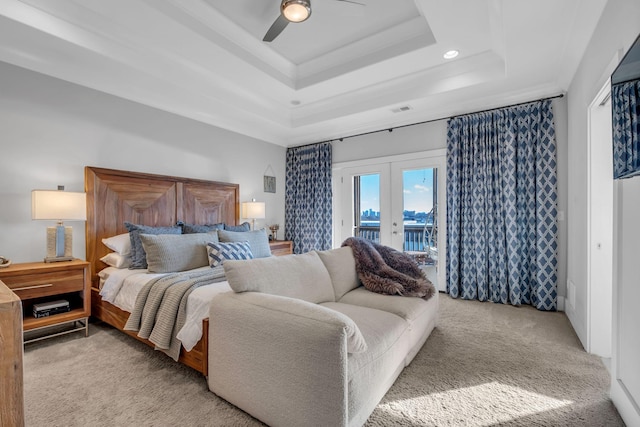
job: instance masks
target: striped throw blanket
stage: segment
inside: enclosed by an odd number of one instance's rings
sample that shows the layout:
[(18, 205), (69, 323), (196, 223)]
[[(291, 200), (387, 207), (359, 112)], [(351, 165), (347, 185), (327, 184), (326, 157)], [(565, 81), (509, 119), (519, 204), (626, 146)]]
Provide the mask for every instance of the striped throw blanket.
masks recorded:
[(138, 332), (138, 336), (152, 342), (157, 350), (161, 350), (177, 361), (180, 353), (181, 343), (176, 337), (186, 320), (186, 305), (189, 294), (195, 289), (201, 286), (225, 280), (224, 270), (222, 266), (206, 270), (190, 271), (170, 274), (153, 279), (143, 286), (137, 297), (134, 308), (123, 329)]

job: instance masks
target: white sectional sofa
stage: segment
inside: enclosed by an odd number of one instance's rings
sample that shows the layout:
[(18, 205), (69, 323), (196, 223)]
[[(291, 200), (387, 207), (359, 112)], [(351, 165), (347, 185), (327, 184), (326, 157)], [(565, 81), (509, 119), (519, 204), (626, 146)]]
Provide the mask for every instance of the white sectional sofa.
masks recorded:
[(437, 293), (428, 300), (417, 298), (376, 294), (363, 288), (358, 281), (352, 250), (349, 246), (329, 251), (242, 261), (224, 261), (227, 278), (234, 292), (216, 296), (211, 303), (209, 334), (208, 386), (211, 391), (270, 426), (359, 426), (363, 424), (402, 371), (412, 360), (423, 345), (436, 324), (438, 305)]

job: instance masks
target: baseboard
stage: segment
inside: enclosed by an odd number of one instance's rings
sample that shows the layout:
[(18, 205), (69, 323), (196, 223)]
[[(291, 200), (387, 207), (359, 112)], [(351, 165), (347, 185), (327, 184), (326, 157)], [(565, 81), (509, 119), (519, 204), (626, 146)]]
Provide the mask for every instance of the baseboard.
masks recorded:
[(565, 312), (565, 297), (563, 296), (558, 296), (557, 299), (557, 311)]
[(640, 426), (640, 409), (624, 387), (619, 381), (620, 380), (613, 379), (611, 385), (610, 397), (626, 425), (630, 426)]

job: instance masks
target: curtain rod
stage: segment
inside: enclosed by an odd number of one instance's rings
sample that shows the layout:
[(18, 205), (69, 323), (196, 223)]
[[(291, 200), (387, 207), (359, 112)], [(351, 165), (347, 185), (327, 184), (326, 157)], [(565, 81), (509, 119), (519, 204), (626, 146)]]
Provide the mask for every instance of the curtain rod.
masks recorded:
[(357, 137), (382, 132), (392, 132), (393, 130), (412, 126), (450, 119), (467, 115), (487, 112), (514, 107), (535, 102), (559, 98), (565, 97), (563, 93), (557, 95), (546, 97), (531, 101), (527, 101), (505, 106), (482, 110), (451, 116), (444, 117), (403, 125), (356, 134), (322, 141), (314, 143), (305, 144), (291, 147), (289, 148), (297, 148), (320, 144), (335, 141), (342, 141), (345, 139)]

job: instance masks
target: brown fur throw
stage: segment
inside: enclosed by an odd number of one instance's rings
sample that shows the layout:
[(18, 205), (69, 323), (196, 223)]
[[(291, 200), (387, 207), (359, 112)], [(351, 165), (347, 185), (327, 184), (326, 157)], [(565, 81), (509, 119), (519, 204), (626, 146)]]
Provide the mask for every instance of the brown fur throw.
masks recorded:
[(413, 258), (406, 254), (386, 246), (380, 245), (362, 238), (351, 237), (345, 240), (341, 246), (351, 246), (354, 255), (358, 276), (366, 289), (378, 293), (392, 295), (399, 295), (429, 299), (436, 291), (434, 286), (427, 278)]

